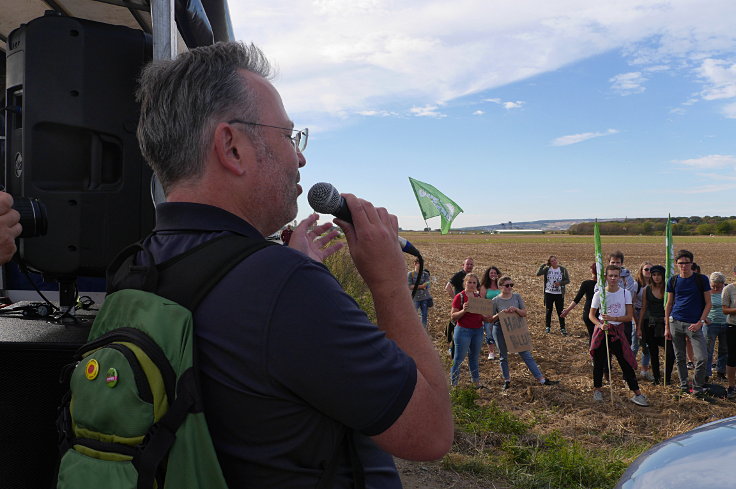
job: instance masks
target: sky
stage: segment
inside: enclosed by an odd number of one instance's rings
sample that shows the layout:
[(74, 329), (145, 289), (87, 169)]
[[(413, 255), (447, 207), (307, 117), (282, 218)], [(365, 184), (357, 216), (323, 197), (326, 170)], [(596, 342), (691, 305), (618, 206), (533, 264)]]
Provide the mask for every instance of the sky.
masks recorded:
[[(273, 83), (281, 94), (287, 111), (297, 127), (309, 127), (310, 135), (300, 182), (305, 191), (299, 200), (299, 219), (311, 213), (305, 194), (315, 182), (330, 181), (339, 191), (353, 193), (397, 215), (402, 229), (422, 229), (425, 225), (407, 177), (432, 184), (465, 210), (454, 221), (453, 228), (547, 219), (736, 215), (733, 199), (736, 178), (736, 2), (729, 0), (598, 1), (594, 0), (460, 0), (446, 1), (424, 0), (240, 0), (228, 2), (236, 38), (260, 46), (278, 71)], [(438, 216), (427, 221), (433, 229), (441, 226)]]

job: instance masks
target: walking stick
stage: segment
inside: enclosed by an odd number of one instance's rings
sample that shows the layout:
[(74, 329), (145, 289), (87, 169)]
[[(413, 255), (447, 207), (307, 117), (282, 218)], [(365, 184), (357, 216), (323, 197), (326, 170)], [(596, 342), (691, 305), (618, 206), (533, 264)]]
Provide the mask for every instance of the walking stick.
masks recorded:
[(613, 389), (611, 371), (611, 363), (610, 356), (609, 339), (608, 330), (604, 330), (606, 343), (607, 359), (608, 365), (609, 381), (611, 404), (613, 404)]
[(666, 335), (665, 333), (664, 340), (664, 367), (663, 371), (664, 379), (663, 385), (667, 387), (667, 372), (666, 374), (667, 366), (667, 340)]

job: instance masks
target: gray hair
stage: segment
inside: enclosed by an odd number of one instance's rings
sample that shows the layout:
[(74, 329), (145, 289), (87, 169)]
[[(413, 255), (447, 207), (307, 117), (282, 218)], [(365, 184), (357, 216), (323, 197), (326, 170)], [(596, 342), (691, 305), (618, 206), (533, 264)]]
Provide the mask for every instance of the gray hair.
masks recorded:
[[(262, 51), (253, 44), (246, 45), (240, 42), (222, 42), (210, 46), (200, 47), (181, 54), (173, 60), (161, 60), (150, 63), (140, 75), (137, 99), (141, 106), (137, 135), (142, 153), (158, 177), (167, 195), (173, 184), (201, 176), (204, 169), (204, 160), (215, 128), (218, 123), (234, 118), (255, 122), (259, 120), (259, 104), (252, 90), (247, 85), (238, 70), (250, 71), (267, 79), (271, 78), (271, 66)], [(257, 126), (244, 125), (243, 129), (253, 136), (257, 144), (262, 144)]]
[(724, 274), (720, 272), (714, 272), (710, 274), (710, 281), (714, 283), (724, 283), (726, 282), (726, 278)]

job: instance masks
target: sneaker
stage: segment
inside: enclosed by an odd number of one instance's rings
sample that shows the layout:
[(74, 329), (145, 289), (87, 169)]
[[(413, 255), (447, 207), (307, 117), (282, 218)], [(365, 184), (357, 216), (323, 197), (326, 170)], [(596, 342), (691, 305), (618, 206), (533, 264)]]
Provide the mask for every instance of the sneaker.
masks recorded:
[(547, 378), (546, 378), (541, 382), (540, 383), (541, 385), (548, 386), (559, 384), (559, 381), (554, 381)]
[(487, 358), (489, 359), (487, 360), (494, 360), (495, 358), (495, 354), (491, 352), (492, 353), (489, 353)]
[(641, 371), (640, 374), (642, 378), (646, 380), (653, 381), (654, 379), (654, 375), (650, 372), (652, 371)]
[(641, 394), (637, 395), (635, 395), (630, 399), (632, 403), (633, 403), (639, 406), (643, 406), (644, 407), (649, 406), (649, 403), (645, 395)]
[(602, 402), (603, 400), (603, 395), (601, 391), (596, 390), (595, 392), (594, 390), (593, 400), (597, 402)]
[(564, 336), (568, 336), (568, 333), (565, 328), (561, 328), (561, 334)]
[(504, 380), (503, 388), (501, 389), (505, 390), (508, 390), (510, 388), (510, 384), (511, 384), (510, 380), (506, 380), (505, 382)]
[(551, 328), (550, 327), (546, 327), (545, 330), (546, 333), (550, 333), (551, 332)]
[(736, 387), (728, 387), (727, 392), (727, 397), (728, 399), (732, 399), (736, 398)]
[(686, 366), (688, 370), (691, 370), (695, 368), (693, 362), (687, 362)]

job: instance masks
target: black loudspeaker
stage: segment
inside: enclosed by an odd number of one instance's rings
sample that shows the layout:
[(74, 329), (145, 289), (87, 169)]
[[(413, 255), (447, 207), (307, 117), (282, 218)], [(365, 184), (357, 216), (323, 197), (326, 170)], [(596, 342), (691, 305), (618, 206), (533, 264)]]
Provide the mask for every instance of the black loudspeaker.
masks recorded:
[(31, 267), (50, 276), (103, 276), (106, 266), (121, 248), (142, 238), (153, 228), (154, 210), (150, 195), (151, 171), (140, 154), (135, 133), (140, 109), (135, 101), (136, 82), (142, 67), (151, 59), (152, 45), (150, 36), (139, 30), (50, 14), (22, 26), (10, 33), (7, 42), (6, 93), (6, 135), (5, 186), (12, 195), (39, 199), (46, 207), (48, 215), (48, 233), (44, 236), (21, 239), (20, 255)]
[(5, 489), (52, 489), (55, 485), (55, 478), (59, 457), (57, 432), (55, 423), (58, 407), (67, 387), (59, 382), (61, 369), (71, 362), (73, 354), (85, 341), (89, 328), (81, 326), (62, 326), (36, 321), (2, 318), (3, 331), (0, 335), (0, 488)]

